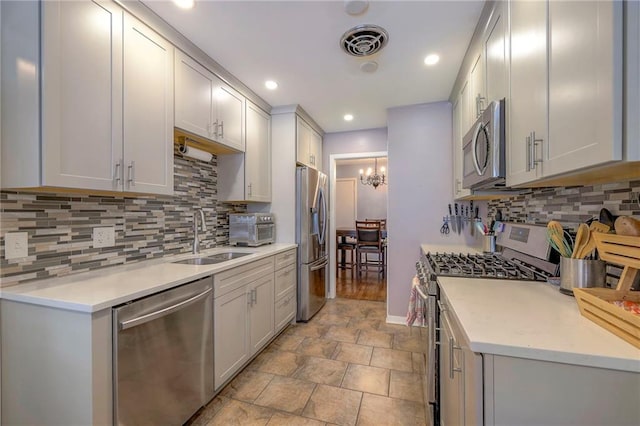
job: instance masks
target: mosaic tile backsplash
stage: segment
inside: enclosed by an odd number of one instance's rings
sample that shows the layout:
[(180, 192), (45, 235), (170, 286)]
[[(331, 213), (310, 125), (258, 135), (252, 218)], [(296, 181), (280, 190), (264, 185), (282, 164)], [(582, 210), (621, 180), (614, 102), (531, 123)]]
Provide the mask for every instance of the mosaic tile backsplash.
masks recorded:
[(606, 208), (614, 215), (623, 215), (640, 216), (640, 206), (637, 199), (640, 189), (640, 180), (633, 180), (589, 186), (575, 187), (533, 189), (508, 199), (494, 200), (488, 202), (489, 217), (494, 217), (499, 208), (502, 212), (505, 220), (516, 222), (523, 222), (535, 224), (545, 224), (551, 220), (556, 220), (571, 228), (577, 228), (578, 224), (594, 217), (598, 217), (601, 209)]
[[(60, 276), (170, 255), (189, 252), (192, 248), (193, 234), (193, 213), (195, 207), (201, 207), (205, 213), (207, 224), (206, 232), (200, 233), (202, 250), (228, 244), (228, 212), (233, 211), (246, 211), (246, 205), (231, 205), (217, 202), (217, 161), (216, 156), (210, 163), (184, 158), (177, 154), (174, 159), (174, 196), (144, 196), (130, 197), (12, 192), (0, 191), (0, 286), (5, 287), (32, 280)], [(25, 259), (5, 260), (4, 234), (17, 231), (27, 232), (29, 241), (29, 256)], [(92, 248), (92, 228), (100, 226), (114, 226), (116, 235), (114, 247)]]

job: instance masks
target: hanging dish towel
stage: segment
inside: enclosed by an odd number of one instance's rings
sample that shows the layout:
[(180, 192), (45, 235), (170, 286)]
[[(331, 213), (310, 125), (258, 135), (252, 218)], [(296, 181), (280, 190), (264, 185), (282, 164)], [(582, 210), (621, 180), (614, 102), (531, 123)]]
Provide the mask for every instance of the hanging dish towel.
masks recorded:
[(407, 326), (417, 325), (418, 326), (427, 326), (427, 321), (426, 317), (427, 313), (427, 300), (422, 296), (419, 288), (420, 284), (418, 277), (414, 275), (412, 282), (408, 309), (406, 321)]

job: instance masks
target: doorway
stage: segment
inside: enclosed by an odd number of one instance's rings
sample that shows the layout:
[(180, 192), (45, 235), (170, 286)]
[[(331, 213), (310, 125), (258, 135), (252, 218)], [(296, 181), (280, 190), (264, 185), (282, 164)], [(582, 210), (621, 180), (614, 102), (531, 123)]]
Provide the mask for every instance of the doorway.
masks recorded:
[[(329, 236), (333, 248), (330, 252), (330, 274), (329, 297), (341, 297), (365, 300), (387, 301), (386, 273), (384, 278), (372, 269), (359, 275), (353, 266), (353, 270), (338, 268), (336, 229), (355, 229), (355, 220), (376, 219), (386, 219), (387, 206), (386, 185), (380, 185), (376, 189), (371, 185), (362, 184), (360, 177), (360, 168), (366, 174), (367, 170), (374, 167), (375, 161), (379, 172), (382, 167), (386, 167), (386, 152), (367, 152), (351, 154), (335, 154), (330, 156), (330, 196), (331, 200), (330, 219), (330, 232)], [(355, 261), (355, 252), (347, 252), (347, 260)]]

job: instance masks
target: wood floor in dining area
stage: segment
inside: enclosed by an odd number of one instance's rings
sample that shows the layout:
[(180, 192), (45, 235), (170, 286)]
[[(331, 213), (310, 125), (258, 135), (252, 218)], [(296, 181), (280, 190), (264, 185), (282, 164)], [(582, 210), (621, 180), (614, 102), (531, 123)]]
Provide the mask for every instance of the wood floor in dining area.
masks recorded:
[(387, 293), (387, 282), (386, 277), (382, 279), (377, 272), (371, 271), (363, 273), (359, 279), (354, 271), (353, 276), (350, 270), (345, 270), (339, 269), (336, 278), (336, 294), (338, 298), (344, 298), (373, 301), (386, 301)]

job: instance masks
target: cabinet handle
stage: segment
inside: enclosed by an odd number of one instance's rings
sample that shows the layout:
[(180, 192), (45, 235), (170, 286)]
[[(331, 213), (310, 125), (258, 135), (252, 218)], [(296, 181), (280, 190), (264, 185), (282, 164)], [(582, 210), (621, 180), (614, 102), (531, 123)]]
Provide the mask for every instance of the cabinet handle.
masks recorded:
[(253, 296), (252, 298), (253, 289), (251, 292), (247, 294), (247, 304), (250, 306), (252, 306), (253, 302)]
[(257, 289), (253, 289), (252, 292), (252, 304), (257, 304)]
[(114, 170), (114, 178), (113, 176), (114, 186), (116, 187), (120, 186), (120, 182), (122, 179), (120, 171), (120, 168), (122, 164), (122, 159), (121, 159), (116, 162)]
[(446, 306), (447, 305), (443, 304), (439, 299), (437, 302), (439, 308), (441, 312), (445, 312), (447, 311)]
[(528, 172), (532, 169), (531, 162), (531, 149), (532, 145), (531, 140), (531, 135), (530, 135), (526, 137), (526, 171)]
[(222, 120), (219, 125), (220, 130), (220, 134), (219, 136), (220, 138), (224, 138), (224, 123)]
[(131, 161), (129, 166), (128, 167), (128, 181), (130, 186), (135, 186), (135, 161)]
[[(541, 164), (543, 162), (542, 153), (542, 145), (543, 139), (536, 139), (535, 131), (532, 131), (531, 135), (532, 147), (532, 168), (536, 168), (537, 164)], [(541, 154), (540, 159), (536, 158), (536, 147), (539, 143), (541, 147)]]
[(218, 120), (217, 120), (209, 126), (211, 126), (211, 128), (209, 132), (210, 133), (217, 137), (218, 135)]
[(250, 182), (248, 185), (248, 195), (251, 196), (252, 194), (252, 185)]
[(461, 189), (461, 183), (460, 179), (456, 179), (456, 194), (460, 193)]
[(483, 103), (485, 99), (486, 98), (480, 95), (482, 94), (478, 94), (476, 98), (476, 118), (477, 118), (484, 112)]
[(450, 372), (450, 378), (453, 379), (456, 372), (462, 372), (462, 368), (453, 366), (454, 362), (454, 352), (452, 352), (456, 349), (458, 350), (462, 349), (461, 347), (454, 344), (454, 340), (452, 336), (449, 339), (450, 352), (449, 350)]

